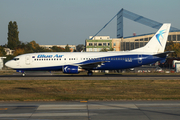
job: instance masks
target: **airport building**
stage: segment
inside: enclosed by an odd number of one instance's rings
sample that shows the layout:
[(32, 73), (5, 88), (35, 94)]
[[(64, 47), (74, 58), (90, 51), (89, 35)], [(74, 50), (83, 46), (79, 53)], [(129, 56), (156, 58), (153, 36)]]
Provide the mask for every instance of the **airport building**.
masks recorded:
[[(159, 29), (163, 24), (150, 19), (144, 17), (131, 12), (124, 9), (122, 9), (116, 14), (117, 18), (117, 38), (110, 38), (110, 36), (90, 36), (89, 39), (85, 40), (86, 52), (95, 52), (100, 51), (104, 48), (111, 49), (109, 48), (113, 48), (115, 52), (116, 51), (123, 51), (135, 49), (141, 47), (142, 47), (147, 44), (148, 41), (153, 37), (154, 33), (152, 34), (134, 35), (135, 36), (125, 37), (123, 35), (123, 17), (124, 17), (131, 20), (135, 22), (137, 22), (150, 27), (152, 28)], [(180, 29), (174, 28), (176, 27), (171, 27), (170, 32), (168, 38), (168, 42), (171, 41), (175, 42), (180, 43)]]
[[(39, 45), (39, 46), (47, 49), (51, 49), (53, 46), (62, 47), (60, 48), (65, 48), (67, 45)], [(68, 45), (70, 48), (70, 49), (72, 53), (75, 49), (76, 51), (76, 45)]]

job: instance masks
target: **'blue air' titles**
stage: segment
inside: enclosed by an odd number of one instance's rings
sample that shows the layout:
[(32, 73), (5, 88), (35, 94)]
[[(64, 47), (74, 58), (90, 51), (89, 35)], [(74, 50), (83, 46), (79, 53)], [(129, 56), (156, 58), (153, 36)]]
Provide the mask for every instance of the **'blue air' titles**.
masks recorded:
[(59, 55), (57, 54), (53, 56), (54, 55), (47, 55), (41, 54), (36, 57), (38, 58), (60, 58), (64, 55)]

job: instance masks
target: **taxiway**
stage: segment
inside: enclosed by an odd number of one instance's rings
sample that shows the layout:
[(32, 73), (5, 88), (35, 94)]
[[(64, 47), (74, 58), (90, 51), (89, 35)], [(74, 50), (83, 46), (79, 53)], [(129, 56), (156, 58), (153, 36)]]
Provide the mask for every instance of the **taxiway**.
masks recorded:
[(167, 75), (169, 74), (165, 75), (129, 75), (113, 74), (106, 74), (104, 75), (94, 75), (90, 76), (84, 75), (28, 75), (24, 77), (23, 77), (20, 75), (0, 75), (0, 80), (180, 80), (180, 75)]
[(57, 120), (61, 119), (66, 120), (111, 120), (109, 119), (116, 120), (124, 119), (129, 120), (148, 120), (152, 119), (157, 120), (179, 120), (180, 118), (180, 101), (110, 101), (106, 102), (96, 101), (78, 101), (74, 102), (0, 102), (0, 119), (3, 120), (13, 120), (18, 119), (18, 120), (22, 119), (31, 120)]

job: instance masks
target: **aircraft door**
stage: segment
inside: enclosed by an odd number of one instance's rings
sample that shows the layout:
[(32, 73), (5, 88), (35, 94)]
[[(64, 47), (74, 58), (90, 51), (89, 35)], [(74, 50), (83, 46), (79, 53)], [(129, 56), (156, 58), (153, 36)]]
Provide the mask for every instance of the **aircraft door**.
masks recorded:
[(142, 62), (142, 54), (139, 54), (138, 57), (138, 64), (141, 64)]
[(27, 56), (26, 55), (25, 60), (26, 65), (30, 65), (30, 56)]

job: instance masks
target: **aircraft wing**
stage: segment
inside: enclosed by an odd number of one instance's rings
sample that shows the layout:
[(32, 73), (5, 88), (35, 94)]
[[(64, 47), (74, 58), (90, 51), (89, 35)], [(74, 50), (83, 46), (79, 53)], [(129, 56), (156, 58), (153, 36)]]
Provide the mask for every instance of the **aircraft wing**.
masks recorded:
[(81, 63), (83, 64), (79, 64), (80, 67), (84, 69), (91, 69), (96, 67), (100, 67), (100, 66), (104, 64), (102, 63), (108, 62), (110, 61), (98, 61), (98, 62), (84, 63), (85, 64)]
[(154, 56), (161, 57), (165, 57), (167, 54), (175, 52), (173, 51), (166, 51), (166, 52), (153, 55)]

